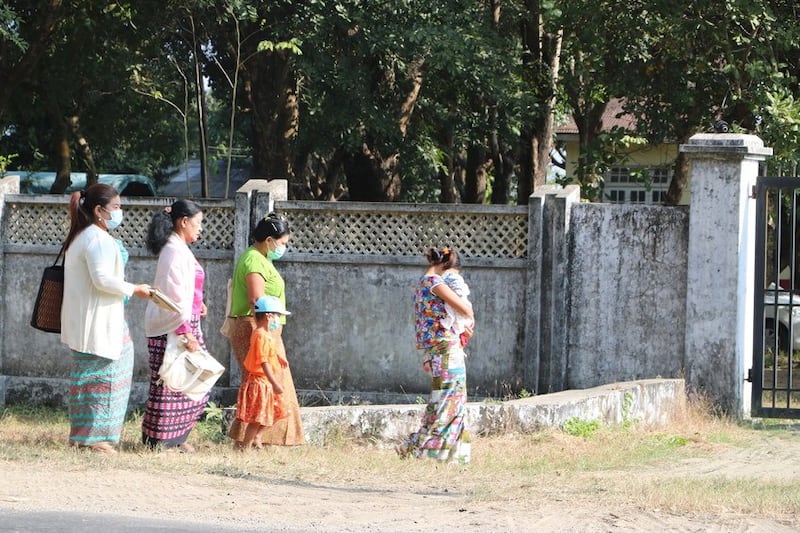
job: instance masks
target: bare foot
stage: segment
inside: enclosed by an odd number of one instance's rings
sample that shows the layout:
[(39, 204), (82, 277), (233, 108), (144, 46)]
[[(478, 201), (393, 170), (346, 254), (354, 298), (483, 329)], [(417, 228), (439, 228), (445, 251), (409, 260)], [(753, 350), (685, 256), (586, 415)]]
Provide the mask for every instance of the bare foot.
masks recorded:
[(92, 452), (104, 454), (111, 455), (118, 453), (117, 451), (110, 442), (100, 442), (87, 446)]

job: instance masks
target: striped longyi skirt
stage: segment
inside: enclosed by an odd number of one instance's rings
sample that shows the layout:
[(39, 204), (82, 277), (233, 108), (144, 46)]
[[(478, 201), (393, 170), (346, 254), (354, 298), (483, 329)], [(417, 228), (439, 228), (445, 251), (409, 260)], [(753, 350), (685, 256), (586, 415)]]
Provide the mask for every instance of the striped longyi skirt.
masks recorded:
[[(156, 337), (147, 337), (150, 376), (149, 391), (142, 423), (142, 442), (152, 448), (160, 446), (166, 448), (178, 447), (186, 442), (190, 432), (202, 415), (208, 399), (208, 394), (200, 401), (191, 400), (182, 393), (172, 391), (161, 384), (158, 371), (162, 363), (167, 342), (167, 334)], [(192, 333), (201, 345), (205, 346), (199, 324), (199, 317), (191, 317)]]
[(72, 445), (88, 446), (102, 442), (119, 443), (130, 396), (134, 358), (134, 348), (126, 322), (124, 329), (124, 337), (122, 354), (119, 359), (114, 360), (72, 350), (72, 364), (70, 374), (69, 405), (70, 433), (69, 440)]

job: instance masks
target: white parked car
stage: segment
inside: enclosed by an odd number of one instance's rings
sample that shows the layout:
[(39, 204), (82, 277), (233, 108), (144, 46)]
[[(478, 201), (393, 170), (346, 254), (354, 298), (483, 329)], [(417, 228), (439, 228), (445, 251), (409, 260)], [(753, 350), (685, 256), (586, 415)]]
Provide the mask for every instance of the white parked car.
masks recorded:
[(764, 318), (765, 330), (764, 334), (765, 352), (774, 351), (776, 334), (778, 339), (778, 349), (788, 352), (790, 347), (789, 342), (790, 331), (792, 338), (791, 348), (793, 352), (800, 353), (800, 295), (793, 294), (789, 291), (780, 289), (776, 292), (774, 282), (765, 290), (764, 303)]

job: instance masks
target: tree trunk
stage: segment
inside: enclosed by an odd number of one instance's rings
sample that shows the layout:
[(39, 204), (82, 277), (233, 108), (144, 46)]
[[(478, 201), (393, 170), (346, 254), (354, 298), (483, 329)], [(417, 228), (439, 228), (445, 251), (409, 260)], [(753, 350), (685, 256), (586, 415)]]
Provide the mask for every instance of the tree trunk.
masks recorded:
[(86, 185), (87, 187), (93, 184), (97, 183), (98, 176), (91, 148), (88, 142), (82, 132), (80, 125), (80, 119), (79, 115), (74, 115), (66, 119), (70, 127), (71, 134), (75, 141), (76, 145), (85, 165), (86, 171)]
[(31, 36), (27, 49), (19, 61), (7, 72), (0, 71), (0, 124), (5, 123), (4, 118), (12, 96), (28, 79), (37, 68), (42, 58), (46, 55), (51, 44), (52, 37), (57, 28), (58, 24), (64, 16), (62, 8), (62, 0), (48, 0), (46, 5), (38, 8), (38, 17), (25, 34)]
[(298, 117), (296, 80), (289, 55), (283, 52), (259, 52), (250, 60), (245, 63), (245, 89), (249, 102), (251, 111), (253, 158), (253, 173), (255, 177), (268, 179), (283, 178), (292, 179), (292, 155), (290, 144), (296, 134)]
[(467, 147), (467, 156), (465, 194), (462, 200), (465, 203), (480, 204), (484, 203), (486, 194), (487, 174), (487, 151), (484, 146), (474, 144)]
[(489, 147), (490, 151), (494, 177), (491, 198), (491, 203), (496, 204), (507, 204), (509, 200), (511, 177), (514, 172), (514, 164), (510, 151), (507, 147), (501, 146), (498, 136), (499, 122), (496, 109), (494, 109), (492, 114), (494, 125), (489, 140)]
[(579, 134), (579, 146), (578, 163), (576, 171), (576, 177), (578, 184), (586, 190), (587, 196), (591, 198), (596, 195), (599, 201), (599, 189), (601, 185), (598, 170), (598, 161), (589, 159), (591, 151), (591, 147), (596, 146), (602, 127), (602, 117), (607, 107), (607, 102), (599, 103), (588, 103), (577, 97), (571, 98), (574, 111), (573, 115)]
[(365, 142), (360, 152), (346, 156), (344, 160), (344, 169), (347, 180), (350, 201), (359, 201), (395, 202), (399, 199), (401, 188), (401, 181), (397, 171), (398, 155), (394, 154), (383, 159), (379, 153), (373, 152)]
[(50, 189), (50, 194), (63, 194), (70, 185), (72, 185), (70, 174), (71, 174), (71, 154), (69, 142), (67, 124), (64, 118), (57, 112), (49, 111), (53, 134), (53, 147), (54, 165), (56, 169), (56, 177)]
[(201, 197), (206, 198), (209, 196), (208, 151), (208, 144), (207, 135), (208, 129), (206, 113), (207, 113), (207, 107), (205, 95), (204, 84), (201, 68), (201, 59), (203, 55), (200, 45), (197, 40), (194, 18), (190, 16), (192, 32), (192, 43), (194, 59), (194, 82), (196, 105), (197, 120), (199, 137), (199, 150), (201, 181)]
[(521, 141), (521, 172), (518, 190), (518, 204), (527, 204), (528, 198), (535, 188), (545, 183), (553, 145), (554, 131), (554, 113), (559, 75), (561, 47), (563, 40), (563, 27), (554, 34), (545, 33), (541, 0), (526, 0), (527, 16), (522, 26), (523, 62), (527, 69), (526, 76), (532, 89), (540, 98), (540, 108), (536, 115), (526, 118), (530, 128), (523, 130)]
[(534, 184), (535, 162), (535, 156), (534, 137), (532, 131), (526, 128), (522, 132), (520, 138), (520, 174), (518, 178), (518, 182), (517, 201), (518, 205), (527, 205), (529, 198), (533, 191)]
[(440, 132), (438, 144), (444, 148), (444, 153), (443, 164), (438, 173), (438, 179), (440, 186), (439, 203), (454, 204), (458, 202), (459, 198), (455, 177), (456, 169), (456, 159), (453, 154), (454, 146), (453, 132), (449, 129), (445, 129)]
[(665, 197), (665, 205), (678, 205), (688, 184), (689, 171), (690, 167), (689, 161), (685, 153), (679, 152), (674, 164), (674, 173)]

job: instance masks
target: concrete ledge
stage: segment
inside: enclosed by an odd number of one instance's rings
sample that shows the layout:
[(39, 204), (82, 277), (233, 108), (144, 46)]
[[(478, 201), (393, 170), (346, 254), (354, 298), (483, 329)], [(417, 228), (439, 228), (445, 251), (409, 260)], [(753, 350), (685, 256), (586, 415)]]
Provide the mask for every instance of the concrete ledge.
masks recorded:
[[(680, 379), (652, 379), (617, 383), (581, 390), (571, 390), (508, 401), (488, 401), (467, 403), (470, 430), (476, 435), (485, 435), (517, 432), (528, 433), (551, 427), (559, 427), (572, 417), (587, 421), (597, 420), (605, 425), (617, 425), (628, 421), (653, 426), (665, 425), (686, 407), (685, 383)], [(301, 408), (301, 414), (308, 444), (321, 445), (332, 439), (343, 436), (370, 440), (379, 445), (394, 444), (417, 429), (425, 406), (421, 404), (391, 404), (387, 405), (343, 405)], [(22, 403), (56, 406), (67, 406), (68, 382), (63, 379), (0, 376), (0, 405)], [(147, 383), (134, 383), (128, 407), (133, 408), (144, 404), (147, 393)], [(215, 388), (211, 400), (220, 403), (222, 388)], [(234, 408), (226, 408), (226, 418), (232, 419)]]
[[(546, 427), (559, 427), (572, 417), (587, 421), (596, 420), (605, 425), (616, 425), (628, 421), (657, 426), (669, 423), (686, 405), (685, 382), (679, 379), (653, 379), (611, 384), (584, 390), (573, 390), (503, 402), (468, 403), (470, 430), (477, 435), (483, 435), (514, 432), (533, 432)], [(305, 407), (300, 410), (308, 443), (319, 445), (339, 435), (373, 440), (377, 443), (394, 443), (416, 430), (425, 405), (369, 405), (356, 406)]]

